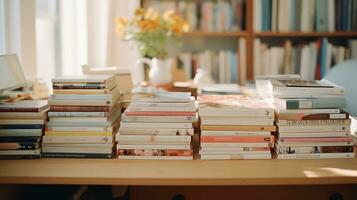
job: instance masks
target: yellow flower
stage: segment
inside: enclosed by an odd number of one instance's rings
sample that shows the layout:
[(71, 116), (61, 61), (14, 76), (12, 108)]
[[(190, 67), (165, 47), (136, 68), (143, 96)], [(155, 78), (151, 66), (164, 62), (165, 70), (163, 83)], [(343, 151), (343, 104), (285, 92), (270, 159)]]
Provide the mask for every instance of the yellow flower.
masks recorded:
[(189, 24), (185, 21), (183, 24), (182, 28), (183, 32), (188, 32), (189, 30)]
[(145, 9), (141, 8), (137, 8), (135, 11), (135, 17), (143, 17), (145, 13)]
[(127, 24), (128, 24), (128, 20), (127, 19), (122, 17), (118, 17), (118, 19), (117, 17), (115, 21), (116, 23), (116, 33), (120, 36), (122, 37), (124, 33), (124, 29)]
[(174, 13), (174, 11), (172, 10), (168, 10), (164, 12), (162, 16), (163, 20), (168, 22), (169, 20), (170, 22), (170, 19)]
[(159, 15), (158, 13), (151, 8), (148, 8), (145, 13), (144, 18), (147, 19), (151, 19), (153, 20), (158, 19)]

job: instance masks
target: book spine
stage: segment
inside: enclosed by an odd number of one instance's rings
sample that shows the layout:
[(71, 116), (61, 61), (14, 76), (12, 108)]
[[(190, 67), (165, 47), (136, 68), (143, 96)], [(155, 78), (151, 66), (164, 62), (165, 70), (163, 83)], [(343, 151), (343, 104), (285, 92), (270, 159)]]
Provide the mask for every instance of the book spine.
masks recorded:
[(261, 154), (249, 155), (243, 154), (237, 154), (235, 155), (202, 155), (199, 157), (203, 160), (234, 160), (251, 159), (271, 159), (271, 154)]
[(52, 88), (55, 89), (105, 89), (105, 87), (104, 86), (96, 85), (53, 85)]
[(49, 113), (48, 111), (48, 116), (51, 117), (107, 117), (108, 115), (108, 113), (106, 112), (54, 112), (50, 111)]
[(168, 112), (162, 111), (129, 111), (127, 110), (123, 113), (128, 116), (195, 116), (196, 114), (196, 112), (180, 112), (166, 111)]
[(267, 136), (269, 137), (262, 136), (264, 137), (256, 136), (246, 136), (248, 137), (242, 136), (201, 136), (201, 142), (212, 143), (233, 143), (238, 142), (247, 143), (252, 143), (267, 142), (274, 143), (274, 136)]
[(39, 112), (39, 109), (37, 108), (18, 108), (12, 107), (9, 107), (5, 108), (0, 108), (0, 112)]
[(15, 142), (11, 142), (5, 143), (7, 142), (1, 142), (0, 145), (0, 150), (16, 150), (37, 149), (39, 147), (39, 143), (35, 142), (19, 142), (13, 143)]
[(78, 131), (89, 132), (112, 132), (113, 130), (113, 128), (111, 127), (66, 127), (50, 126), (46, 126), (45, 132), (46, 131), (59, 131), (74, 132)]
[(349, 114), (348, 113), (334, 114), (329, 114), (325, 113), (327, 114), (281, 114), (278, 116), (279, 120), (325, 120), (342, 119), (347, 119), (349, 118)]
[(351, 124), (351, 120), (349, 119), (340, 120), (336, 119), (331, 119), (333, 120), (279, 120), (277, 124), (279, 127), (279, 125), (290, 126), (313, 126), (313, 125), (317, 126), (330, 125), (330, 126), (335, 125), (349, 125)]
[(114, 142), (113, 141), (113, 137), (111, 136), (45, 136), (47, 135), (43, 136), (43, 143), (103, 143), (101, 144), (105, 143), (105, 144)]
[(55, 153), (43, 152), (42, 155), (43, 157), (50, 158), (99, 158), (112, 158), (114, 157), (113, 153), (107, 154), (108, 153), (103, 154), (99, 153), (101, 154), (90, 153), (92, 154), (84, 153)]
[(238, 125), (236, 126), (232, 125), (228, 126), (212, 125), (201, 125), (201, 130), (208, 130), (215, 131), (213, 130), (230, 131), (267, 131), (274, 132), (276, 131), (276, 127), (274, 126), (243, 126)]
[(324, 159), (341, 158), (353, 158), (355, 157), (354, 153), (322, 153), (320, 154), (279, 154), (277, 155), (277, 159)]
[(50, 106), (111, 106), (113, 105), (113, 101), (108, 101), (98, 100), (100, 101), (94, 100), (49, 100), (48, 102)]
[(124, 135), (193, 135), (194, 133), (194, 129), (170, 129), (152, 128), (122, 128), (122, 126), (119, 130), (119, 134)]
[(44, 128), (44, 124), (11, 124), (7, 125), (0, 125), (0, 129), (40, 129)]
[(342, 108), (346, 107), (346, 99), (344, 98), (337, 98), (333, 99), (327, 99), (323, 100), (321, 99), (301, 100), (286, 100), (286, 108), (289, 109), (311, 109), (330, 108)]
[(351, 137), (338, 137), (332, 138), (334, 137), (322, 138), (288, 138), (281, 137), (277, 140), (279, 140), (279, 142), (318, 142), (346, 142), (351, 143), (353, 142), (353, 138)]
[(280, 154), (296, 154), (315, 153), (349, 153), (353, 152), (354, 148), (353, 146), (321, 146), (323, 147), (317, 146), (313, 146), (309, 147), (281, 147), (277, 148), (277, 152)]
[(109, 107), (107, 106), (57, 106), (51, 105), (50, 107), (50, 111), (61, 112), (109, 112)]
[(117, 152), (118, 155), (131, 156), (193, 156), (193, 151), (191, 150), (178, 150), (160, 149), (118, 149)]
[(158, 127), (163, 128), (167, 128), (171, 129), (174, 128), (181, 129), (186, 129), (193, 128), (192, 123), (137, 123), (121, 122), (120, 125), (120, 127), (125, 128), (139, 128), (137, 127), (144, 128), (156, 128)]
[(197, 120), (196, 116), (168, 116), (164, 117), (158, 116), (153, 116), (149, 117), (145, 116), (130, 116), (122, 115), (122, 116), (121, 120), (124, 122), (193, 122), (197, 121)]
[(350, 125), (331, 126), (288, 126), (280, 125), (279, 128), (279, 132), (313, 132), (317, 131), (322, 132), (324, 131), (329, 132), (342, 132), (349, 131), (350, 129)]

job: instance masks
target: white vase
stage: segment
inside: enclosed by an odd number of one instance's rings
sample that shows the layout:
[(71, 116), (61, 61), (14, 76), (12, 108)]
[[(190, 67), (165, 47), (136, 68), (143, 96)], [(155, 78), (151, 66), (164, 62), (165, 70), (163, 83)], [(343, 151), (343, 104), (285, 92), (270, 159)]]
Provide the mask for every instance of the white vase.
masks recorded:
[(141, 67), (143, 63), (148, 64), (150, 68), (149, 75), (150, 83), (155, 84), (164, 84), (172, 82), (172, 68), (173, 60), (171, 59), (164, 59), (166, 60), (154, 58), (150, 59), (146, 58), (142, 58), (138, 60), (137, 64), (137, 68)]

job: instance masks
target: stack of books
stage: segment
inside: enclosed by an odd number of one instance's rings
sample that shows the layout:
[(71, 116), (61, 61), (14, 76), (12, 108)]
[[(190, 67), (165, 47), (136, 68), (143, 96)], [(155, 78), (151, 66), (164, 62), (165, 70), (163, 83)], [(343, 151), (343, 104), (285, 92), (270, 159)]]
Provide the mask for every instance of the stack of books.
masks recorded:
[(350, 132), (351, 121), (348, 114), (342, 108), (346, 107), (346, 100), (344, 94), (344, 89), (326, 81), (287, 80), (274, 80), (272, 86), (274, 97), (278, 112), (278, 118), (277, 122), (278, 130), (276, 137), (275, 151), (278, 159), (309, 159), (332, 158), (354, 158), (353, 147), (353, 139)]
[(274, 137), (271, 133), (276, 131), (274, 124), (274, 106), (272, 102), (259, 97), (240, 95), (202, 95), (198, 97), (199, 107), (199, 113), (201, 122), (200, 148), (199, 152), (201, 159), (205, 160), (212, 159), (272, 159), (271, 149), (274, 145)]
[(193, 160), (192, 137), (194, 133), (193, 123), (197, 121), (198, 116), (196, 110), (195, 101), (191, 94), (186, 92), (162, 92), (151, 95), (149, 94), (136, 94), (132, 96), (131, 103), (122, 115), (121, 123), (119, 131), (116, 136), (117, 146), (118, 159), (156, 159), (189, 160)]
[(117, 102), (119, 97), (115, 82), (115, 76), (93, 76), (63, 77), (52, 79), (53, 94), (49, 100), (50, 109), (49, 114), (49, 121), (46, 125), (45, 134), (43, 138), (43, 155), (46, 157), (69, 157), (92, 158), (110, 158), (114, 156), (113, 141), (114, 134), (118, 129), (121, 113)]
[(46, 100), (26, 100), (8, 104), (0, 104), (0, 158), (40, 158), (41, 154), (41, 138), (43, 134), (44, 125), (47, 118), (48, 105)]

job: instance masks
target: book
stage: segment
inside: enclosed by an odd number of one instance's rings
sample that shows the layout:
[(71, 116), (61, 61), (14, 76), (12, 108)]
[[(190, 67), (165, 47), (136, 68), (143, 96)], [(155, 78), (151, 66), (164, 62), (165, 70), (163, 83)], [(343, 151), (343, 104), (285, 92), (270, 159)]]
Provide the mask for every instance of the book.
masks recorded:
[(50, 106), (50, 111), (53, 112), (110, 112), (111, 110), (109, 106), (65, 106), (54, 105)]
[(335, 125), (337, 126), (331, 125), (321, 125), (299, 126), (291, 126), (281, 125), (278, 128), (280, 133), (281, 132), (317, 132), (315, 131), (324, 132), (340, 132), (349, 131), (350, 129), (350, 125)]
[(174, 157), (179, 156), (193, 156), (193, 154), (192, 150), (180, 150), (162, 149), (118, 149), (117, 152), (118, 156), (170, 156)]
[(305, 147), (280, 147), (277, 149), (277, 153), (280, 154), (306, 154), (325, 153), (352, 153), (353, 151), (353, 146), (309, 146)]
[(112, 158), (114, 157), (113, 153), (108, 154), (106, 153), (71, 153), (51, 152), (43, 152), (42, 155), (43, 157), (48, 158), (95, 158), (99, 159), (102, 158)]
[(205, 118), (201, 118), (201, 125), (232, 125), (230, 124), (239, 125), (273, 125), (274, 123), (274, 119), (272, 118), (249, 118), (231, 117), (203, 117)]
[(55, 89), (53, 90), (53, 94), (57, 95), (60, 94), (68, 94), (73, 95), (71, 94), (83, 95), (87, 95), (85, 94), (91, 95), (108, 94), (109, 94), (113, 93), (115, 88), (111, 89)]
[(355, 156), (355, 154), (353, 153), (317, 153), (313, 154), (278, 154), (277, 157), (279, 159), (319, 159), (336, 158), (354, 158)]
[(116, 104), (116, 101), (108, 100), (62, 100), (50, 99), (48, 102), (49, 105), (52, 106), (89, 106), (112, 106)]
[(315, 137), (345, 137), (350, 136), (350, 133), (348, 131), (342, 132), (320, 132), (316, 131), (314, 132), (279, 132), (278, 135), (280, 137)]
[(200, 141), (206, 143), (248, 143), (256, 143), (263, 142), (274, 143), (274, 136), (270, 135), (272, 136), (202, 136), (200, 137)]
[(126, 128), (120, 127), (119, 130), (119, 134), (124, 135), (193, 135), (194, 133), (194, 129), (192, 128), (186, 129), (174, 128), (168, 129), (170, 128), (140, 128), (142, 127), (134, 128)]
[(117, 134), (116, 137), (116, 141), (120, 144), (187, 144), (191, 143), (191, 136), (175, 136), (157, 135), (153, 135), (155, 136), (149, 135), (123, 135)]
[(45, 136), (47, 135), (43, 136), (43, 142), (46, 143), (113, 143), (113, 137), (111, 136)]
[(280, 109), (310, 109), (331, 108), (345, 108), (346, 106), (346, 98), (343, 96), (338, 96), (334, 97), (329, 97), (313, 98), (309, 98), (289, 99), (290, 98), (284, 99), (276, 98), (275, 97), (274, 102), (279, 108)]
[(279, 120), (276, 124), (276, 125), (281, 126), (313, 126), (313, 125), (317, 126), (330, 125), (328, 126), (337, 125), (349, 125), (351, 124), (351, 120), (349, 119), (332, 119), (330, 120)]
[(0, 112), (41, 112), (49, 108), (46, 100), (21, 100), (23, 101), (19, 101), (9, 104), (0, 104)]
[(118, 155), (118, 158), (124, 160), (193, 160), (193, 156), (144, 156), (146, 155), (142, 156), (133, 155), (135, 156), (129, 155)]
[(212, 131), (202, 130), (201, 132), (201, 136), (270, 136), (271, 134), (271, 132), (267, 131), (222, 131), (216, 130)]
[(273, 143), (265, 143), (261, 142), (259, 143), (201, 143), (201, 149), (212, 148), (233, 148), (250, 147), (265, 147), (269, 148), (273, 147)]
[(103, 132), (85, 131), (45, 131), (45, 135), (48, 136), (111, 136), (114, 134), (111, 132)]
[(216, 130), (227, 131), (267, 131), (274, 132), (276, 131), (276, 127), (273, 125), (269, 126), (253, 125), (201, 125), (201, 130), (207, 130), (212, 131)]
[(191, 144), (118, 144), (117, 147), (117, 149), (123, 149), (121, 150), (128, 149), (150, 149), (148, 150), (155, 149), (159, 149), (176, 150), (190, 150), (192, 149)]
[(107, 84), (113, 82), (115, 82), (115, 76), (113, 75), (82, 75), (78, 76), (64, 76), (51, 79), (53, 84), (60, 83), (98, 83)]
[(197, 115), (195, 116), (149, 116), (151, 117), (145, 116), (129, 116), (124, 113), (121, 118), (121, 121), (126, 122), (164, 122), (162, 121), (169, 122), (190, 122), (192, 123), (197, 121), (198, 120), (198, 116)]
[(198, 95), (199, 107), (199, 116), (218, 116), (222, 114), (227, 117), (232, 116), (236, 116), (247, 117), (252, 116), (256, 117), (260, 116), (273, 117), (274, 115), (274, 107), (273, 103), (266, 100), (262, 98), (249, 96), (245, 95), (226, 95), (222, 96), (218, 95)]
[(42, 148), (42, 152), (45, 153), (61, 153), (80, 154), (112, 154), (113, 150), (113, 148), (112, 147), (108, 148), (101, 148), (83, 147), (55, 147), (43, 146)]
[(0, 150), (25, 150), (36, 149), (40, 148), (39, 143), (35, 142), (0, 142)]
[(225, 155), (226, 154), (220, 155), (200, 155), (200, 159), (205, 160), (233, 160), (250, 159), (271, 159), (272, 157), (270, 153), (269, 154), (265, 153), (267, 154), (243, 154)]
[(129, 111), (127, 110), (123, 113), (127, 116), (149, 116), (147, 117), (156, 116), (192, 116), (192, 117), (196, 116), (196, 112), (178, 111)]
[(0, 112), (0, 119), (43, 119), (47, 118), (47, 110), (43, 110), (42, 112), (8, 112)]
[(155, 128), (159, 127), (162, 128), (166, 128), (173, 129), (171, 128), (184, 129), (188, 129), (193, 128), (192, 123), (143, 123), (125, 122), (121, 122), (120, 125), (121, 128), (135, 128), (139, 127), (142, 128)]
[(295, 113), (279, 113), (278, 116), (279, 120), (324, 120), (343, 119), (347, 119), (349, 118), (349, 114), (347, 113), (324, 113), (318, 114), (320, 113), (315, 114), (303, 113), (299, 113), (293, 114)]

